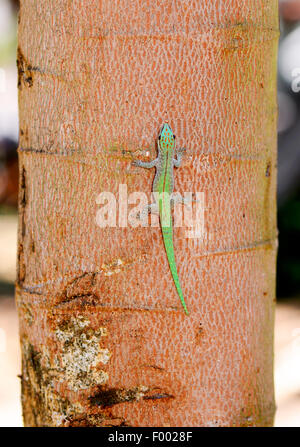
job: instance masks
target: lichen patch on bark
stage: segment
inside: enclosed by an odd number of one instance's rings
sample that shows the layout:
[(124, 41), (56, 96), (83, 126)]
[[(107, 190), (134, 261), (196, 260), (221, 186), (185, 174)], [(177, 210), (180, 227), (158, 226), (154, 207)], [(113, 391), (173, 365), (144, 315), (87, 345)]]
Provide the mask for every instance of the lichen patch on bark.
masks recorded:
[(25, 336), (22, 341), (22, 374), (21, 378), (22, 384), (22, 398), (23, 410), (26, 426), (57, 426), (62, 425), (64, 420), (69, 417), (74, 417), (78, 414), (82, 413), (83, 409), (81, 405), (77, 402), (70, 402), (69, 399), (63, 397), (55, 390), (53, 378), (55, 379), (56, 369), (52, 367), (49, 356), (46, 350), (38, 352)]
[(33, 83), (33, 68), (26, 60), (20, 48), (18, 48), (17, 53), (17, 57), (18, 79), (18, 88), (21, 89), (23, 84), (24, 85), (28, 87), (32, 87)]
[(89, 321), (81, 317), (76, 318), (71, 318), (69, 321), (62, 324), (55, 330), (55, 334), (58, 341), (63, 344), (60, 356), (60, 366), (62, 374), (60, 378), (61, 381), (66, 381), (69, 389), (75, 391), (106, 383), (108, 379), (108, 374), (97, 367), (99, 363), (106, 364), (109, 360), (111, 355), (108, 349), (102, 349), (99, 344), (100, 339), (107, 335), (105, 328), (101, 327), (95, 331), (89, 327)]
[[(25, 336), (22, 343), (23, 365), (22, 384), (23, 406), (27, 426), (56, 426), (65, 425), (66, 421), (75, 419), (85, 414), (86, 409), (76, 401), (72, 401), (74, 394), (92, 387), (104, 385), (108, 379), (108, 374), (101, 367), (109, 362), (111, 355), (108, 349), (101, 347), (100, 342), (103, 337), (107, 336), (107, 331), (105, 327), (99, 327), (96, 331), (91, 327), (89, 320), (80, 315), (61, 321), (53, 332), (56, 338), (55, 351), (50, 353), (46, 346), (35, 347)], [(65, 388), (65, 392), (59, 392), (61, 385)]]

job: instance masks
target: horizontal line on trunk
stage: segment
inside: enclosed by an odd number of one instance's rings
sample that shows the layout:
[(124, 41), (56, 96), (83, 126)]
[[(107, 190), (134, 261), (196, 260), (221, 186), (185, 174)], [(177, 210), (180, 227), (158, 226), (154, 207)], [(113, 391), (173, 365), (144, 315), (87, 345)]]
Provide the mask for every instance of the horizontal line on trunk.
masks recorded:
[[(83, 35), (78, 38), (84, 40), (91, 39), (95, 39), (112, 37), (123, 38), (163, 38), (161, 39), (179, 37), (188, 39), (197, 38), (205, 34), (216, 32), (226, 32), (230, 33), (234, 30), (238, 30), (246, 36), (250, 36), (246, 40), (253, 43), (259, 41), (264, 42), (272, 40), (261, 37), (256, 33), (254, 38), (250, 33), (253, 30), (266, 34), (273, 33), (275, 38), (280, 35), (280, 30), (276, 28), (272, 28), (255, 26), (245, 26), (241, 25), (223, 26), (204, 26), (203, 29), (194, 27), (194, 29), (185, 31), (171, 31), (169, 30), (165, 32), (143, 32), (139, 31), (135, 32), (123, 32), (104, 30), (98, 34), (93, 36), (87, 35)], [(215, 44), (221, 43), (220, 41)]]
[(223, 255), (234, 254), (245, 251), (251, 251), (256, 249), (263, 248), (269, 245), (274, 246), (273, 248), (277, 249), (278, 243), (278, 239), (279, 238), (276, 237), (262, 241), (256, 242), (255, 243), (244, 246), (232, 248), (227, 249), (213, 252), (206, 254), (196, 256), (192, 256), (192, 259), (198, 259), (204, 257), (202, 258), (209, 256), (218, 256)]
[[(272, 249), (277, 249), (277, 244), (278, 240), (275, 236), (274, 238), (269, 239), (233, 249), (222, 250), (191, 257), (191, 259), (198, 259), (213, 256), (226, 256), (226, 255), (239, 253), (245, 251), (251, 251), (269, 246), (272, 246)], [(53, 290), (53, 286), (57, 285), (65, 281), (70, 280), (69, 278), (60, 278), (56, 281), (51, 281), (32, 286), (28, 285), (23, 286), (19, 284), (16, 284), (17, 289), (22, 293), (32, 297), (32, 295), (43, 296), (49, 295), (49, 290), (41, 290), (44, 286), (49, 287)], [(162, 309), (154, 307), (137, 307), (137, 308), (128, 306), (120, 307), (111, 307), (106, 304), (102, 305), (98, 302), (96, 306), (87, 304), (87, 308), (98, 308), (102, 310), (120, 310), (153, 311), (151, 310), (158, 311), (177, 311), (177, 309), (170, 308), (168, 309)], [(68, 305), (77, 301), (80, 302), (80, 296), (76, 296), (73, 300), (71, 296), (69, 300), (54, 303), (51, 307), (51, 309), (63, 308), (67, 311), (72, 309), (67, 309)], [(57, 292), (53, 293), (53, 296), (58, 296), (61, 291), (58, 290)], [(49, 307), (41, 305), (40, 307), (44, 307), (49, 309)], [(34, 305), (39, 305), (36, 301)]]
[[(121, 161), (127, 162), (132, 161), (131, 153), (128, 152), (127, 157), (125, 157), (121, 160), (120, 157), (115, 157), (114, 155), (105, 153), (101, 151), (97, 153), (93, 153), (87, 152), (83, 154), (71, 149), (66, 149), (65, 152), (56, 151), (48, 152), (43, 149), (39, 149), (31, 147), (27, 148), (19, 147), (17, 152), (24, 154), (37, 154), (51, 156), (55, 156), (69, 158), (75, 162), (79, 162), (86, 163), (85, 157), (87, 159), (94, 159), (100, 163), (99, 156), (103, 158), (103, 160), (108, 159), (112, 159), (116, 158)], [(215, 151), (207, 152), (203, 152), (195, 153), (194, 162), (196, 161), (200, 163), (199, 164), (207, 162), (205, 157), (212, 156), (218, 159), (221, 155), (222, 159), (219, 162), (220, 165), (225, 165), (223, 164), (229, 163), (233, 160), (238, 161), (255, 161), (264, 162), (269, 161), (270, 158), (269, 153), (266, 153), (264, 158), (258, 155), (237, 154), (226, 152), (221, 152)], [(204, 172), (207, 170), (212, 169), (212, 167), (204, 167), (200, 170)], [(213, 166), (214, 170), (217, 167)]]

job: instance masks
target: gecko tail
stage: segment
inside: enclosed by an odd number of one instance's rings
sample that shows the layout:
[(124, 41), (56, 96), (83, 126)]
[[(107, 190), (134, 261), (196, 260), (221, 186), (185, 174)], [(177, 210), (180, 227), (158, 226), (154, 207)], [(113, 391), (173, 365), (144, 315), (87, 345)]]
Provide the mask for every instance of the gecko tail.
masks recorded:
[(185, 301), (181, 287), (178, 275), (177, 268), (175, 262), (175, 258), (173, 254), (174, 260), (174, 262), (171, 262), (169, 258), (169, 262), (170, 268), (172, 274), (175, 285), (182, 305), (186, 315), (190, 315), (189, 314)]
[(177, 269), (175, 258), (173, 243), (173, 239), (171, 226), (167, 228), (162, 228), (163, 237), (164, 243), (171, 272), (177, 292), (186, 315), (190, 315), (189, 314), (184, 298), (179, 279)]
[[(184, 309), (186, 315), (188, 316), (189, 314), (184, 298), (182, 292), (180, 294), (178, 289), (176, 285), (177, 291), (179, 295), (180, 300)], [(181, 288), (179, 285), (180, 289), (181, 291)]]
[(189, 312), (186, 306), (185, 301), (183, 296), (180, 296), (181, 303), (184, 309), (185, 314), (188, 316), (189, 316)]

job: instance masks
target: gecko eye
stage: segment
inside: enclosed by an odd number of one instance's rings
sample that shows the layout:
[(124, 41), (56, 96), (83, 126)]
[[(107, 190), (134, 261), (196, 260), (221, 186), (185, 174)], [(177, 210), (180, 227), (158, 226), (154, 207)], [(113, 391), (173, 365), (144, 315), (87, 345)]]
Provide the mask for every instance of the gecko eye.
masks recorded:
[(161, 135), (159, 135), (158, 140), (161, 140)]
[(173, 135), (173, 138), (176, 139), (176, 137), (177, 136)]

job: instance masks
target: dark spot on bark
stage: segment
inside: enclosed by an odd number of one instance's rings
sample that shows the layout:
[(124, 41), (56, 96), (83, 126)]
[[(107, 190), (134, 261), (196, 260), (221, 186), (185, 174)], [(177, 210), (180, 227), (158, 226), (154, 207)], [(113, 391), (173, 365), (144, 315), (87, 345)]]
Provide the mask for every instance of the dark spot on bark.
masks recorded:
[(18, 247), (18, 270), (17, 274), (18, 280), (19, 285), (22, 286), (23, 282), (24, 282), (26, 273), (26, 269), (24, 261), (24, 252), (23, 245), (21, 242)]
[(26, 270), (24, 260), (24, 246), (23, 241), (25, 237), (26, 232), (25, 213), (25, 208), (27, 203), (26, 180), (26, 171), (23, 165), (20, 171), (19, 184), (20, 185), (19, 190), (19, 206), (20, 230), (21, 238), (18, 248), (18, 276), (17, 274), (19, 284), (21, 286), (25, 279), (25, 274)]
[(268, 180), (266, 181), (264, 195), (264, 222), (265, 230), (266, 234), (270, 234), (271, 229), (270, 228), (272, 224), (272, 218), (270, 214), (270, 207), (274, 206), (271, 202), (272, 198), (272, 196), (270, 196), (271, 182), (271, 163), (269, 162), (268, 161), (265, 172), (265, 176)]
[(90, 402), (92, 406), (99, 406), (103, 409), (119, 404), (127, 402), (131, 402), (141, 400), (149, 400), (170, 399), (174, 399), (174, 396), (164, 391), (159, 388), (155, 388), (151, 390), (147, 390), (145, 391), (138, 387), (132, 389), (118, 388), (108, 388), (104, 386), (103, 387), (99, 387), (97, 392), (94, 396), (90, 397)]
[(199, 323), (199, 326), (196, 331), (195, 338), (195, 342), (196, 344), (200, 344), (204, 331), (202, 323)]
[(17, 84), (19, 89), (23, 89), (22, 88), (23, 85), (30, 88), (33, 84), (33, 72), (37, 70), (29, 64), (28, 63), (25, 58), (20, 48), (21, 47), (18, 47), (17, 52), (17, 60), (18, 78), (18, 82)]
[(141, 339), (144, 338), (143, 333), (144, 335), (143, 329), (134, 329), (129, 335), (129, 337), (139, 340), (137, 339)]
[(33, 80), (32, 75), (28, 75), (30, 76), (24, 78), (24, 82), (29, 86), (27, 87), (31, 87), (33, 84)]
[(97, 272), (87, 272), (71, 280), (66, 286), (58, 298), (58, 302), (57, 305), (64, 304), (76, 300), (82, 302), (83, 305), (96, 305), (98, 300), (95, 289)]
[(169, 394), (163, 393), (158, 393), (156, 394), (144, 396), (144, 400), (148, 400), (165, 399), (174, 399), (174, 396)]
[(26, 171), (24, 167), (23, 167), (21, 171), (20, 186), (20, 203), (21, 207), (25, 207), (26, 205)]
[[(29, 137), (28, 136), (28, 127), (24, 125), (21, 129), (20, 127), (20, 143), (21, 145), (21, 138), (22, 140), (22, 144), (26, 146), (28, 146)], [(21, 146), (19, 148), (20, 153), (23, 150)]]
[(103, 414), (97, 415), (99, 414), (92, 414), (88, 415), (81, 416), (73, 419), (68, 418), (67, 426), (70, 427), (123, 427), (128, 426), (125, 419), (121, 417), (115, 417), (111, 415), (107, 416)]
[(70, 306), (74, 305), (82, 307), (89, 306), (95, 307), (102, 304), (99, 301), (99, 297), (97, 293), (97, 278), (98, 272), (86, 272), (81, 275), (74, 278), (66, 284), (63, 290), (56, 298), (56, 303), (54, 307), (66, 306), (70, 305)]
[(93, 294), (82, 294), (78, 295), (74, 295), (64, 299), (60, 299), (60, 300), (54, 307), (66, 306), (72, 303), (83, 308), (87, 306), (95, 307), (95, 306), (99, 305), (99, 300), (97, 296)]
[(41, 356), (39, 352), (35, 351), (32, 345), (30, 343), (28, 350), (28, 361), (33, 370), (35, 374), (35, 377), (37, 382), (40, 387), (42, 386), (43, 373), (40, 360)]
[(136, 400), (137, 398), (138, 389), (136, 388), (127, 390), (122, 388), (115, 388), (105, 389), (103, 386), (99, 392), (90, 398), (91, 405), (101, 406), (103, 408), (109, 407), (118, 404), (126, 402), (130, 402)]
[(24, 238), (26, 233), (26, 227), (24, 215), (23, 215), (21, 219), (21, 230), (22, 238)]
[(148, 368), (150, 368), (161, 371), (164, 371), (165, 369), (156, 365), (143, 365), (143, 367)]

